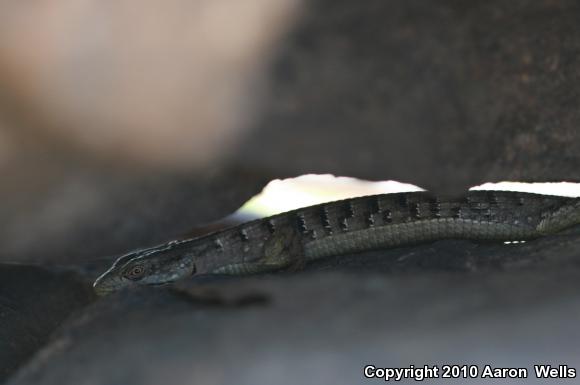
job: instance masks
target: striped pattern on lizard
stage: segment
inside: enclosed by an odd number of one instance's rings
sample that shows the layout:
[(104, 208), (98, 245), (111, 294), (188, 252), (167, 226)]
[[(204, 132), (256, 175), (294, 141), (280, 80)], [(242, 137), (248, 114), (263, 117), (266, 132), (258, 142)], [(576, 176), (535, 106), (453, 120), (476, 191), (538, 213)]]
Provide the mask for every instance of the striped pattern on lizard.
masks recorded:
[(494, 240), (499, 241), (527, 240), (550, 234), (580, 223), (580, 199), (527, 193), (500, 191), (471, 191), (459, 199), (438, 198), (427, 192), (413, 192), (367, 196), (320, 204), (256, 220), (198, 238), (173, 241), (162, 245), (131, 252), (119, 258), (112, 267), (94, 282), (95, 291), (101, 295), (135, 285), (160, 285), (195, 275), (216, 274), (244, 275), (302, 266), (309, 261), (329, 256), (408, 245), (444, 239)]

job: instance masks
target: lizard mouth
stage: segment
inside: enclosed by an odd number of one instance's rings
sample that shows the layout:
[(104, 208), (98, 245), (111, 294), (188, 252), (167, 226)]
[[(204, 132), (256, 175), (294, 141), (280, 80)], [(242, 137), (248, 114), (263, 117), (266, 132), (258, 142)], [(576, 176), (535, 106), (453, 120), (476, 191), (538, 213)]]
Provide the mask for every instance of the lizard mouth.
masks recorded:
[(111, 276), (106, 273), (96, 279), (96, 280), (93, 284), (93, 289), (95, 293), (99, 296), (104, 296), (112, 293), (118, 290), (122, 286), (118, 283), (111, 279)]
[(99, 296), (103, 296), (108, 295), (115, 291), (116, 290), (112, 287), (100, 284), (95, 283), (93, 286), (93, 289), (95, 293)]

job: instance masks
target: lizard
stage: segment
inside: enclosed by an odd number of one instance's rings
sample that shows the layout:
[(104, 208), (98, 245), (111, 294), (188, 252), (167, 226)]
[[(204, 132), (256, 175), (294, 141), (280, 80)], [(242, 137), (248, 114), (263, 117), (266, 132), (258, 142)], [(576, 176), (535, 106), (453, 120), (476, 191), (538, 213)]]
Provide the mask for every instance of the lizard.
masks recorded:
[(196, 238), (175, 240), (157, 246), (133, 251), (118, 258), (109, 269), (94, 282), (94, 290), (99, 296), (137, 285), (162, 285), (193, 276), (213, 274), (242, 275), (269, 272), (287, 268), (300, 268), (310, 261), (330, 256), (430, 242), (442, 239), (465, 239), (477, 241), (512, 241), (529, 240), (557, 232), (580, 223), (580, 198), (506, 191), (472, 190), (461, 197), (453, 199), (440, 198), (425, 191), (372, 195), (319, 204), (252, 221)]

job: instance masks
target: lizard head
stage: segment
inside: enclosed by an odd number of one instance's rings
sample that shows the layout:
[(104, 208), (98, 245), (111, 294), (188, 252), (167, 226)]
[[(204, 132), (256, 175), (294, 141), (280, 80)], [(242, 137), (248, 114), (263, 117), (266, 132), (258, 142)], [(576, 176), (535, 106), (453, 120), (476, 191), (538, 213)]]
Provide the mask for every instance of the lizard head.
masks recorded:
[(116, 260), (114, 264), (107, 271), (97, 278), (93, 285), (95, 292), (99, 295), (105, 295), (126, 288), (142, 285), (156, 286), (166, 284), (193, 275), (196, 270), (195, 264), (191, 255), (179, 250), (173, 250), (172, 244), (168, 244), (147, 249), (135, 251), (125, 255)]

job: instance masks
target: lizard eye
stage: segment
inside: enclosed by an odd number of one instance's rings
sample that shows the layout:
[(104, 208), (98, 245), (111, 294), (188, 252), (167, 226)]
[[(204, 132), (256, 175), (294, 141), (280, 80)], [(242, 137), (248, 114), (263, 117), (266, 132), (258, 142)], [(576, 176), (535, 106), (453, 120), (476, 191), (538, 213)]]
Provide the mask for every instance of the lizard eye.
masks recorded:
[(123, 275), (127, 278), (131, 280), (138, 280), (142, 278), (145, 272), (145, 269), (143, 265), (134, 265), (129, 268), (125, 271)]

